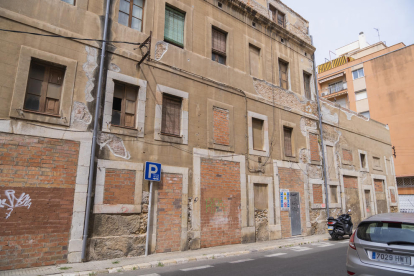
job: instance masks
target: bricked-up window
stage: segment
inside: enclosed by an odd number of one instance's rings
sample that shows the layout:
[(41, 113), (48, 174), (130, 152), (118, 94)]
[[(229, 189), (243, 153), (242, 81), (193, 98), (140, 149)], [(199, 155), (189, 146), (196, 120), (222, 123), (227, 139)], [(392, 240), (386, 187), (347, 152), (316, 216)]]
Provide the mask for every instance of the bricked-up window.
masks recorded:
[(270, 4), (269, 8), (272, 12), (272, 20), (276, 23), (282, 26), (283, 27), (285, 27), (285, 14), (281, 12), (271, 5)]
[(250, 70), (250, 74), (255, 77), (260, 77), (260, 49), (250, 44), (249, 45), (249, 54)]
[(184, 29), (185, 17), (185, 13), (167, 5), (165, 9), (165, 21), (164, 36), (164, 40), (175, 45), (184, 48)]
[(162, 112), (162, 116), (161, 133), (163, 134), (175, 136), (180, 136), (181, 112), (182, 98), (177, 97), (163, 93)]
[(377, 168), (381, 168), (380, 160), (381, 159), (377, 157), (373, 157), (373, 166)]
[(113, 104), (112, 113), (112, 120), (111, 124), (118, 126), (131, 128), (135, 128), (136, 108), (136, 103), (138, 91), (139, 87), (116, 82), (115, 81), (114, 92)]
[(289, 89), (288, 80), (288, 63), (281, 60), (279, 60), (279, 70), (280, 86), (284, 89), (288, 90)]
[(144, 0), (120, 0), (119, 12), (118, 17), (118, 23), (139, 31), (142, 31), (143, 10), (144, 6)]
[(329, 200), (330, 198), (330, 203), (338, 203), (338, 195), (337, 197), (338, 186), (331, 185), (329, 186), (330, 188), (330, 193)]
[(264, 121), (260, 119), (254, 118), (252, 118), (252, 122), (253, 138), (253, 149), (256, 150), (264, 150), (264, 134), (263, 136), (264, 130), (263, 132)]
[(303, 74), (304, 84), (305, 97), (310, 100), (311, 100), (311, 75), (304, 72)]
[(64, 79), (65, 68), (32, 60), (30, 67), (29, 75), (26, 92), (24, 107), (25, 110), (55, 115), (59, 115), (60, 100), (61, 96), (63, 79)]
[(283, 129), (284, 133), (284, 150), (285, 156), (292, 157), (292, 133), (293, 129), (288, 127), (284, 127)]
[(75, 5), (75, 0), (62, 0), (62, 1), (72, 5)]
[(215, 28), (212, 28), (212, 60), (213, 60), (221, 64), (226, 64), (226, 40), (227, 34), (224, 32)]

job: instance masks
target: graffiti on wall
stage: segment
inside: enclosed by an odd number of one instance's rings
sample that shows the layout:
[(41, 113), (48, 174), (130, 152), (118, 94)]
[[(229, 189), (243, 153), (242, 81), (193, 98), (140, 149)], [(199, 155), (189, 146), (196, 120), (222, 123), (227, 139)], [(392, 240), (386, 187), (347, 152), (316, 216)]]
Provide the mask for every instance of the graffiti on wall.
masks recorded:
[(224, 212), (225, 208), (224, 209), (224, 204), (222, 200), (223, 199), (211, 198), (210, 199), (206, 199), (206, 213), (213, 213), (220, 212)]
[[(29, 195), (29, 194), (22, 193), (18, 198), (16, 197), (15, 192), (14, 190), (6, 190), (5, 193), (6, 199), (1, 199), (0, 197), (0, 208), (7, 208), (6, 217), (6, 219), (8, 219), (15, 208), (20, 207), (27, 207), (27, 209), (29, 209), (31, 205), (31, 199)], [(8, 204), (7, 202), (8, 199)]]

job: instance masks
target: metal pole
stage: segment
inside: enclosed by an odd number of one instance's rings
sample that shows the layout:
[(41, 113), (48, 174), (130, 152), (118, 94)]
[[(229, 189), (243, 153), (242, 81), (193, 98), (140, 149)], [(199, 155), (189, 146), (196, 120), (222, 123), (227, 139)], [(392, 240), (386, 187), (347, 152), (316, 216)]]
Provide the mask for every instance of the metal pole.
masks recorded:
[[(322, 118), (320, 104), (318, 88), (317, 83), (316, 71), (315, 58), (315, 54), (313, 54), (313, 60), (314, 80), (316, 95), (318, 109), (319, 127), (320, 136), (321, 142), (322, 160), (324, 179), (326, 204), (326, 208), (327, 218), (329, 217), (329, 201), (327, 179), (327, 173), (325, 155), (324, 146), (323, 133), (322, 122)], [(313, 37), (311, 36), (312, 46), (313, 44)]]
[(103, 72), (105, 56), (106, 48), (107, 32), (108, 28), (109, 16), (110, 4), (111, 0), (107, 0), (104, 28), (103, 37), (102, 49), (101, 54), (99, 74), (98, 83), (98, 88), (94, 116), (94, 123), (92, 143), (90, 162), (87, 197), (87, 202), (83, 235), (83, 239), (81, 259), (84, 261), (85, 257), (87, 241), (90, 215), (92, 198), (92, 190), (94, 174), (95, 152), (97, 141), (97, 137), (100, 106), (101, 99)]
[(153, 181), (150, 181), (150, 191), (149, 198), (148, 213), (147, 226), (146, 243), (145, 252), (145, 256), (148, 256), (148, 252), (149, 240), (150, 235), (151, 215), (152, 197), (153, 183)]

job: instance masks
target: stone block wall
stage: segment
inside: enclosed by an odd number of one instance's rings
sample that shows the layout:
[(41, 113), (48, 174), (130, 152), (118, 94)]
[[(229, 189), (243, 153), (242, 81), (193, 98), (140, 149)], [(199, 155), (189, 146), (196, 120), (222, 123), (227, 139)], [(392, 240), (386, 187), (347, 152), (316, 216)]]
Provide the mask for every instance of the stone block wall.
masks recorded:
[(235, 162), (202, 158), (201, 162), (201, 246), (202, 248), (229, 244), (234, 244), (241, 243), (241, 212), (240, 208), (241, 204), (240, 171), (240, 164)]
[(72, 219), (74, 195), (79, 148), (79, 142), (20, 135), (0, 133), (0, 270), (13, 269), (67, 263), (68, 248)]

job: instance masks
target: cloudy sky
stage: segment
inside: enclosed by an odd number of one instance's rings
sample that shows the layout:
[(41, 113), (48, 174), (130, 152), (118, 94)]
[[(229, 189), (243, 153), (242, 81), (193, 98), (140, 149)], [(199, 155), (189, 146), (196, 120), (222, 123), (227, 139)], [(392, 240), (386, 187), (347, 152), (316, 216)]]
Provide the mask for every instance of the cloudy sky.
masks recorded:
[[(316, 54), (316, 61), (317, 65), (324, 63), (326, 57), (329, 59), (329, 50), (335, 52), (336, 49), (357, 40), (360, 32), (364, 32), (367, 38), (367, 42), (371, 44), (375, 43), (379, 41), (377, 32), (374, 28), (379, 29), (381, 40), (386, 42), (387, 47), (403, 41), (407, 46), (414, 43), (414, 0), (281, 0), (287, 5), (309, 21), (310, 29), (310, 33), (314, 39), (314, 44), (317, 49)], [(336, 56), (331, 54), (332, 58)]]

